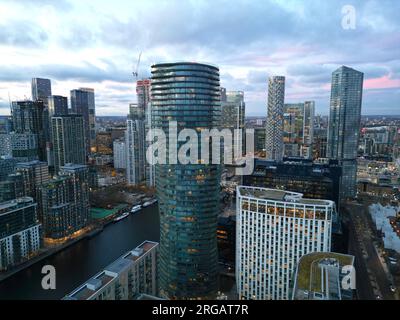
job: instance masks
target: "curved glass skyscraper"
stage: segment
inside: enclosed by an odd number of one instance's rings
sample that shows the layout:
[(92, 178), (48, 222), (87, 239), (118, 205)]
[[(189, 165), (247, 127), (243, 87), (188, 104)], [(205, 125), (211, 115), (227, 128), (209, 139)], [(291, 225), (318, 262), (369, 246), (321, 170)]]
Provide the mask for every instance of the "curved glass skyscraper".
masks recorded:
[[(160, 263), (159, 267), (160, 295), (172, 299), (195, 299), (214, 298), (217, 290), (217, 243), (216, 234), (219, 203), (220, 164), (205, 164), (200, 160), (195, 164), (173, 164), (168, 162), (171, 146), (167, 146), (167, 164), (156, 164), (156, 188), (159, 201), (160, 217)], [(172, 143), (177, 140), (169, 137), (169, 125), (171, 121), (176, 121), (178, 134), (182, 129), (195, 129), (199, 136), (202, 129), (218, 128), (220, 124), (220, 94), (219, 71), (217, 67), (203, 64), (186, 62), (156, 64), (152, 66), (152, 84), (151, 88), (152, 110), (152, 127), (163, 129), (169, 142)], [(178, 149), (184, 142), (178, 142)]]

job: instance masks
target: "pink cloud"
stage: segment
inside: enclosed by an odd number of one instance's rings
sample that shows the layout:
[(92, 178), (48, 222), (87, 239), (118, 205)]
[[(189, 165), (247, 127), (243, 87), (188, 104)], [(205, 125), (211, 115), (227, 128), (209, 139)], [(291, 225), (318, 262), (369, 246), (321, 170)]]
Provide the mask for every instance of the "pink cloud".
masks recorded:
[(376, 89), (395, 88), (400, 88), (400, 79), (391, 79), (389, 75), (386, 75), (379, 78), (366, 79), (364, 82), (364, 89)]

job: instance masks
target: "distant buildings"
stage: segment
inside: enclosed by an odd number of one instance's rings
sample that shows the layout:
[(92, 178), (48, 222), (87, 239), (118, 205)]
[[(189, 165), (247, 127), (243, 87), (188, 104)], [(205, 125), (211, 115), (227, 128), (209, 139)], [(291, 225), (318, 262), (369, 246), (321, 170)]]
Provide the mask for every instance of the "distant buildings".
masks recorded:
[(85, 136), (84, 121), (82, 115), (65, 115), (63, 116), (56, 116), (52, 117), (52, 142), (54, 153), (54, 164), (55, 172), (58, 173), (60, 167), (68, 163), (81, 164), (86, 164), (85, 147)]
[(88, 171), (86, 166), (77, 166), (71, 165), (63, 167), (60, 175), (41, 185), (38, 191), (39, 197), (40, 208), (43, 218), (43, 229), (45, 238), (54, 239), (60, 239), (69, 236), (87, 226), (89, 221), (88, 177)]
[[(49, 173), (48, 167), (46, 162), (32, 161), (28, 162), (17, 163), (16, 168), (16, 172), (22, 175), (22, 187), (24, 195), (31, 197), (36, 201), (34, 202), (39, 202), (38, 192), (38, 188), (43, 184), (48, 182), (50, 178)], [(43, 220), (42, 213), (39, 209), (37, 213), (40, 222), (44, 221)]]
[(126, 169), (127, 162), (126, 157), (127, 152), (126, 149), (125, 140), (121, 138), (122, 139), (118, 139), (113, 142), (113, 154), (114, 168), (117, 169)]
[[(37, 155), (40, 161), (47, 161), (46, 145), (47, 139), (47, 133), (48, 115), (45, 111), (45, 107), (42, 100), (34, 101), (25, 100), (27, 101), (13, 101), (11, 110), (13, 123), (13, 129), (15, 134), (36, 135), (37, 147)], [(29, 144), (30, 148), (33, 144)]]
[[(233, 139), (233, 160), (236, 157), (240, 157), (243, 155), (245, 148), (245, 143), (244, 145), (245, 137), (244, 129), (245, 127), (245, 112), (244, 91), (225, 91), (221, 96), (221, 128), (231, 130), (232, 135)], [(236, 128), (237, 132), (234, 131)], [(241, 130), (240, 132), (237, 130)]]
[(103, 270), (66, 296), (63, 300), (134, 300), (140, 297), (144, 294), (154, 296), (158, 295), (157, 270), (159, 244), (155, 242), (145, 241), (133, 250), (128, 252), (108, 266)]
[(243, 184), (247, 186), (252, 186), (284, 190), (302, 193), (307, 198), (333, 200), (339, 209), (340, 200), (340, 192), (341, 168), (336, 160), (332, 160), (325, 162), (314, 162), (310, 160), (302, 159), (295, 159), (285, 158), (283, 162), (270, 161), (262, 159), (255, 159), (254, 170), (251, 175), (243, 176)]
[[(329, 252), (314, 252), (302, 256), (298, 262), (293, 281), (293, 288), (291, 298), (293, 300), (353, 300), (353, 293), (351, 283), (352, 271), (355, 281), (354, 264), (354, 256), (344, 254)], [(344, 275), (350, 277), (349, 280), (344, 279)]]
[(332, 72), (329, 124), (328, 130), (327, 153), (328, 158), (340, 160), (343, 170), (341, 191), (343, 199), (348, 198), (356, 197), (356, 181), (357, 163), (356, 161), (358, 148), (360, 127), (361, 111), (363, 80), (363, 73), (348, 67), (343, 66)]
[(32, 100), (35, 101), (41, 100), (47, 107), (47, 98), (52, 95), (51, 84), (51, 83), (50, 79), (40, 78), (32, 78), (31, 84), (32, 96)]
[(126, 134), (125, 132), (126, 158), (126, 177), (128, 185), (137, 185), (144, 181), (145, 181), (145, 163), (146, 159), (145, 138), (145, 117), (144, 110), (136, 104), (130, 104), (130, 112), (128, 116)]
[[(216, 297), (218, 272), (217, 231), (217, 218), (219, 211), (221, 166), (217, 164), (212, 164), (210, 155), (209, 164), (172, 164), (167, 158), (167, 164), (155, 164), (157, 197), (159, 201), (160, 221), (160, 293), (161, 297), (173, 299), (212, 299)], [(169, 134), (168, 130), (170, 121), (176, 121), (178, 132), (183, 128), (195, 129), (200, 128), (211, 129), (220, 127), (220, 97), (219, 68), (209, 65), (190, 62), (178, 62), (156, 64), (152, 66), (152, 82), (151, 86), (152, 106), (152, 127), (161, 129), (166, 133), (167, 139), (174, 139)], [(184, 143), (178, 142), (178, 148)], [(168, 145), (165, 151), (169, 154)]]
[(305, 103), (289, 104), (284, 104), (284, 122), (283, 126), (284, 154), (287, 157), (297, 157), (312, 158), (312, 148), (313, 140), (315, 104), (314, 101), (306, 101)]
[(238, 186), (237, 191), (237, 207), (236, 274), (237, 291), (241, 300), (286, 300), (290, 298), (289, 287), (291, 278), (299, 260), (303, 255), (311, 252), (330, 251), (331, 245), (331, 238), (332, 218), (335, 212), (335, 205), (333, 201), (325, 200), (305, 199), (301, 193), (272, 189)]
[(55, 95), (53, 95), (48, 97), (48, 103), (49, 117), (65, 115), (69, 114), (68, 113), (68, 98), (63, 96)]
[(37, 210), (37, 205), (31, 197), (23, 197), (17, 199), (0, 203), (0, 271), (5, 270), (26, 260), (37, 254), (41, 246), (41, 226), (37, 219), (36, 208)]
[(83, 117), (85, 133), (85, 140), (86, 152), (88, 155), (91, 151), (91, 147), (95, 147), (96, 132), (95, 109), (95, 98), (94, 89), (88, 88), (81, 88), (75, 89), (70, 91), (71, 112), (74, 114), (82, 115)]
[(280, 76), (269, 77), (268, 92), (267, 119), (266, 124), (266, 159), (281, 161), (284, 153), (283, 136), (283, 110), (284, 106), (285, 84), (285, 77)]

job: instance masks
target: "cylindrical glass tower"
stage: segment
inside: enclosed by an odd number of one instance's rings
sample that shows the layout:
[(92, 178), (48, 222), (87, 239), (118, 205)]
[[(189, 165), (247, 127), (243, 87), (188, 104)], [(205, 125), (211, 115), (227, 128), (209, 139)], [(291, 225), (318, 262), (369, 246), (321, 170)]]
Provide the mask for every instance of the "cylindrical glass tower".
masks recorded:
[[(216, 232), (219, 207), (220, 164), (211, 164), (211, 151), (209, 165), (201, 161), (195, 164), (168, 163), (170, 148), (175, 146), (167, 146), (167, 164), (156, 164), (156, 185), (160, 214), (160, 261), (159, 270), (160, 294), (170, 299), (197, 299), (214, 298), (217, 290), (217, 265), (218, 261)], [(210, 65), (186, 62), (156, 64), (152, 66), (152, 84), (151, 88), (152, 110), (152, 127), (163, 129), (169, 143), (175, 143), (169, 140), (169, 123), (176, 120), (178, 135), (181, 129), (195, 129), (200, 140), (200, 133), (202, 129), (218, 128), (220, 124), (220, 95), (219, 68)], [(185, 142), (179, 142), (177, 150)]]

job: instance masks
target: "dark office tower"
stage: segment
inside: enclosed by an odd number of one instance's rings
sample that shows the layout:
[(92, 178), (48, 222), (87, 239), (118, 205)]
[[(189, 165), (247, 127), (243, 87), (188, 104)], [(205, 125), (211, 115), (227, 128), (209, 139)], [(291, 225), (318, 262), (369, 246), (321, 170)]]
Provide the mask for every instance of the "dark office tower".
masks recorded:
[[(217, 232), (217, 217), (219, 210), (219, 188), (221, 169), (220, 164), (211, 164), (211, 151), (208, 165), (203, 163), (193, 164), (170, 164), (168, 157), (171, 151), (167, 145), (167, 164), (155, 164), (157, 195), (159, 200), (160, 224), (160, 294), (171, 299), (194, 299), (215, 298), (217, 287), (218, 263), (216, 230)], [(152, 107), (152, 124), (155, 128), (162, 129), (169, 140), (169, 121), (177, 121), (177, 132), (184, 128), (197, 130), (199, 134), (202, 129), (220, 128), (220, 98), (219, 69), (210, 65), (187, 62), (157, 64), (152, 66), (152, 85), (151, 89)], [(178, 150), (183, 143), (179, 141)]]
[(68, 101), (67, 97), (65, 97), (57, 95), (53, 95), (48, 97), (48, 107), (49, 117), (57, 116), (62, 115), (67, 115), (68, 113)]
[(71, 110), (73, 114), (78, 114), (83, 116), (85, 129), (86, 141), (86, 150), (88, 155), (91, 151), (91, 147), (95, 147), (95, 138), (96, 134), (95, 121), (95, 102), (94, 89), (88, 88), (81, 88), (70, 91), (71, 96), (70, 98), (71, 106)]
[(37, 136), (37, 140), (38, 156), (40, 161), (47, 161), (46, 148), (46, 137), (45, 118), (47, 118), (45, 111), (45, 108), (42, 101), (26, 101), (18, 101), (12, 102), (12, 106), (11, 110), (13, 123), (13, 130), (18, 134), (34, 134)]
[(68, 163), (81, 164), (86, 164), (85, 145), (85, 138), (84, 121), (82, 115), (65, 115), (63, 116), (57, 116), (52, 118), (52, 142), (54, 153), (54, 165), (55, 173), (58, 173), (60, 167)]
[(85, 227), (89, 224), (90, 220), (90, 215), (89, 208), (90, 210), (89, 197), (89, 171), (88, 166), (84, 165), (70, 163), (60, 168), (60, 176), (68, 177), (71, 179), (70, 184), (70, 191), (73, 192), (73, 199), (72, 201), (76, 209), (76, 214), (73, 220), (73, 224), (75, 229), (80, 229)]
[(39, 100), (43, 101), (46, 106), (47, 104), (47, 98), (52, 95), (51, 87), (51, 83), (50, 79), (36, 78), (32, 78), (31, 88), (32, 92), (32, 100), (36, 101)]
[(343, 169), (341, 193), (343, 199), (356, 196), (356, 189), (357, 155), (359, 139), (362, 97), (363, 79), (363, 73), (348, 67), (342, 66), (332, 73), (329, 125), (328, 130), (327, 153), (328, 158), (336, 159), (340, 161)]
[(269, 77), (268, 92), (267, 117), (266, 126), (266, 159), (273, 160), (282, 161), (284, 151), (283, 134), (283, 117), (285, 85), (285, 77), (280, 76)]

